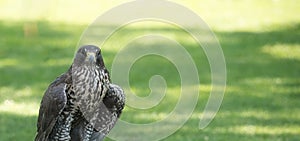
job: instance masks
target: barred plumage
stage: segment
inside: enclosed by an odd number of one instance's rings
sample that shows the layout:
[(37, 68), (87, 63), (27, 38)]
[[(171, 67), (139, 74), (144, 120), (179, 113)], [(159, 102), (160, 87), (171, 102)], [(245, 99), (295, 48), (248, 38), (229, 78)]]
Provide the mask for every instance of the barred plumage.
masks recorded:
[(110, 82), (109, 74), (105, 67), (100, 50), (97, 46), (88, 45), (80, 48), (77, 52), (72, 65), (68, 71), (56, 79), (48, 88), (42, 100), (38, 117), (36, 141), (69, 141), (67, 140), (76, 141), (98, 141), (102, 140), (107, 133), (113, 128), (123, 109), (125, 104), (125, 99), (123, 90), (118, 86)]

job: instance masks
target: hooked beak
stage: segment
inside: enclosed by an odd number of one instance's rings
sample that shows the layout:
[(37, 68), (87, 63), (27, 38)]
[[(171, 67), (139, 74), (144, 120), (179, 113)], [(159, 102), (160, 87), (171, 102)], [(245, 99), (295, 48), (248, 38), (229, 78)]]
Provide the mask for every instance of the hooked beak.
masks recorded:
[(97, 61), (96, 60), (95, 53), (91, 52), (88, 52), (87, 55), (86, 60), (92, 63), (93, 61), (93, 63)]

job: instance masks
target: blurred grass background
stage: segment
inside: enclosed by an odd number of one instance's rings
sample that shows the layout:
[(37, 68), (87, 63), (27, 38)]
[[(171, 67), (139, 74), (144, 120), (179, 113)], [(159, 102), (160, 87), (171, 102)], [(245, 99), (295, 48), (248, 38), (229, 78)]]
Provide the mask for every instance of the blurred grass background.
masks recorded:
[[(300, 8), (299, 1), (295, 0), (199, 0), (175, 0), (174, 2), (184, 5), (197, 13), (214, 31), (222, 46), (226, 60), (228, 77), (226, 93), (220, 110), (211, 124), (203, 130), (198, 130), (198, 123), (210, 91), (210, 74), (208, 62), (204, 53), (186, 33), (171, 26), (156, 24), (148, 24), (142, 32), (154, 31), (174, 38), (184, 45), (198, 65), (199, 74), (202, 85), (200, 86), (201, 92), (197, 106), (192, 116), (182, 128), (164, 140), (185, 140), (189, 141), (200, 140), (221, 141), (225, 140), (240, 141), (300, 141), (300, 52)], [(97, 16), (113, 7), (129, 1), (116, 0), (112, 1), (105, 0), (77, 1), (66, 0), (43, 1), (33, 0), (24, 1), (18, 0), (0, 0), (0, 141), (33, 140), (36, 129), (36, 120), (40, 101), (44, 91), (50, 82), (54, 80), (56, 76), (66, 71), (71, 63), (77, 43), (83, 31)], [(147, 110), (139, 110), (126, 107), (122, 120), (138, 123), (147, 123), (162, 119), (168, 115), (178, 100), (180, 87), (180, 80), (177, 72), (173, 65), (165, 59), (155, 56), (149, 56), (135, 62), (130, 75), (132, 89), (140, 96), (145, 96), (149, 92), (148, 85), (149, 78), (155, 74), (160, 74), (166, 79), (169, 88), (165, 98), (159, 105)], [(103, 48), (103, 55), (109, 69), (117, 49), (111, 48), (107, 49)], [(141, 26), (132, 25), (123, 29), (120, 35), (139, 34)], [(151, 46), (160, 45), (150, 42), (136, 43), (135, 46), (142, 45)]]

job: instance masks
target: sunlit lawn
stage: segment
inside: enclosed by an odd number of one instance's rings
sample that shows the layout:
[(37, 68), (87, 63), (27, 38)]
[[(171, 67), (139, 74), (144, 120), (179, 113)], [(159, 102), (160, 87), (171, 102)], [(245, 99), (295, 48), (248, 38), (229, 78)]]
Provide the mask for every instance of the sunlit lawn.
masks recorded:
[[(157, 24), (152, 28), (148, 22), (147, 27), (144, 31), (141, 25), (124, 27), (121, 31), (119, 36), (114, 39), (118, 43), (124, 42), (125, 37), (129, 35), (137, 35), (150, 32), (157, 33), (176, 39), (187, 49), (197, 64), (201, 85), (201, 91), (198, 103), (191, 118), (187, 121), (185, 125), (165, 140), (188, 140), (249, 141), (296, 141), (300, 140), (300, 45), (300, 19), (297, 13), (300, 13), (300, 8), (294, 5), (297, 1), (273, 1), (269, 1), (273, 7), (269, 7), (267, 2), (254, 2), (244, 1), (235, 3), (231, 1), (226, 5), (226, 1), (217, 6), (215, 1), (207, 2), (207, 6), (195, 5), (196, 2), (185, 2), (185, 6), (190, 6), (199, 13), (204, 12), (204, 18), (214, 31), (220, 42), (226, 59), (227, 71), (227, 88), (221, 108), (213, 122), (203, 130), (198, 129), (199, 119), (201, 115), (210, 91), (210, 71), (208, 62), (201, 48), (184, 32), (175, 27), (162, 24)], [(77, 42), (87, 25), (41, 21), (29, 22), (2, 20), (0, 26), (0, 141), (6, 141), (33, 140), (36, 129), (36, 120), (40, 101), (44, 91), (50, 82), (54, 80), (57, 76), (66, 71), (71, 64)], [(140, 110), (127, 107), (122, 116), (122, 120), (138, 123), (147, 123), (161, 120), (171, 112), (178, 100), (180, 87), (180, 78), (174, 66), (168, 60), (155, 56), (147, 56), (137, 61), (132, 67), (130, 75), (130, 81), (133, 91), (140, 96), (146, 96), (149, 92), (148, 83), (151, 76), (158, 74), (164, 77), (169, 87), (166, 96), (159, 105), (147, 110)], [(102, 48), (104, 58), (109, 69), (116, 53), (120, 49), (116, 47)], [(159, 46), (161, 43), (154, 43), (146, 39), (143, 43), (137, 42), (131, 46)], [(212, 13), (206, 10), (213, 9)]]

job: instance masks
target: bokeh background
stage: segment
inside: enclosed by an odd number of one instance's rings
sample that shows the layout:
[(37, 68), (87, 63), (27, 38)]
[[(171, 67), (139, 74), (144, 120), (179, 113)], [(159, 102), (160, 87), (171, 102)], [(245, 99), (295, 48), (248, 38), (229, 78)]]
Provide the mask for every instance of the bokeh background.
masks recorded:
[[(198, 123), (210, 92), (210, 69), (205, 55), (194, 40), (183, 31), (171, 25), (152, 22), (130, 25), (123, 28), (115, 39), (117, 44), (123, 41), (127, 35), (140, 34), (151, 32), (155, 32), (175, 39), (183, 45), (190, 53), (197, 65), (201, 83), (199, 100), (192, 116), (178, 131), (163, 140), (184, 140), (189, 141), (200, 140), (225, 141), (223, 140), (240, 141), (300, 141), (300, 15), (300, 5), (298, 0), (173, 0), (176, 2), (187, 7), (195, 12), (209, 25), (216, 35), (223, 49), (227, 67), (227, 86), (225, 96), (221, 107), (216, 117), (208, 127), (202, 130), (198, 130)], [(59, 75), (69, 68), (78, 42), (82, 33), (89, 24), (101, 14), (111, 8), (129, 1), (121, 0), (92, 0), (88, 1), (70, 0), (46, 0), (42, 1), (34, 0), (0, 0), (0, 141), (8, 141), (33, 140), (36, 129), (36, 123), (40, 100), (47, 86)], [(153, 56), (147, 56), (137, 61), (133, 66), (129, 75), (132, 90), (139, 96), (147, 96), (150, 91), (148, 84), (151, 76), (158, 74), (164, 77), (168, 85), (167, 94), (159, 104), (151, 109), (143, 110), (126, 107), (121, 120), (137, 123), (148, 123), (163, 119), (172, 111), (180, 95), (180, 78), (176, 69), (169, 61), (161, 57)], [(118, 52), (118, 48), (103, 48), (103, 55), (108, 68), (110, 69), (114, 56)], [(161, 44), (148, 41), (134, 43), (133, 46), (156, 46)], [(143, 134), (151, 134), (151, 130), (146, 132)]]

